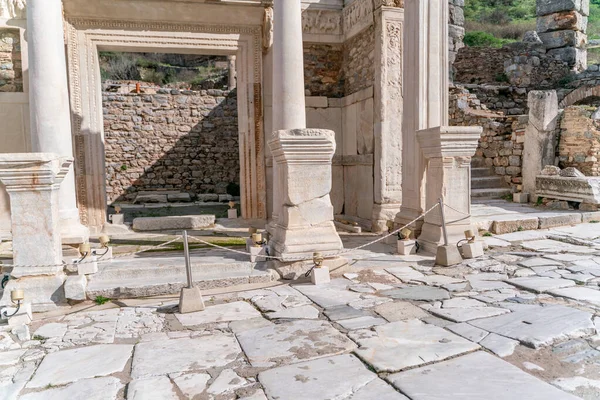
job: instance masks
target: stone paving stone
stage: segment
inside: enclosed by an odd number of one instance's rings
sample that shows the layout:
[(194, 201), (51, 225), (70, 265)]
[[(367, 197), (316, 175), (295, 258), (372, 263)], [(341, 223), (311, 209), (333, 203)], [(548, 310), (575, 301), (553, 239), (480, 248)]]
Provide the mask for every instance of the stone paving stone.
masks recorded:
[(235, 360), (242, 351), (233, 335), (219, 332), (208, 335), (195, 338), (172, 339), (165, 341), (144, 342), (136, 345), (133, 359), (131, 376), (135, 379), (178, 372), (183, 372), (224, 366)]
[(449, 284), (460, 283), (465, 281), (465, 279), (461, 279), (455, 278), (449, 276), (441, 275), (428, 275), (421, 278), (415, 279), (415, 281), (420, 282), (430, 286), (437, 286), (437, 287)]
[(403, 321), (413, 319), (420, 319), (430, 317), (428, 313), (422, 309), (408, 302), (398, 301), (396, 302), (391, 302), (379, 305), (373, 309), (374, 311), (390, 322)]
[(185, 314), (176, 313), (175, 316), (183, 326), (191, 326), (211, 323), (235, 321), (261, 317), (262, 315), (253, 307), (249, 304), (243, 301), (239, 301), (240, 302), (226, 303), (212, 306), (208, 306), (205, 310), (197, 312)]
[(353, 350), (356, 346), (352, 341), (331, 326), (327, 321), (297, 320), (283, 323), (268, 327), (243, 332), (236, 335), (241, 346), (253, 367), (271, 367), (281, 364), (287, 364), (303, 360), (308, 360), (329, 355), (334, 355)]
[(477, 300), (465, 297), (456, 297), (451, 299), (442, 301), (442, 308), (466, 308), (481, 307), (485, 307), (486, 304)]
[(425, 277), (422, 273), (408, 266), (400, 266), (402, 267), (386, 268), (387, 272), (393, 275), (399, 279), (404, 282), (409, 282), (415, 279)]
[(469, 282), (471, 286), (474, 291), (487, 291), (505, 289), (514, 289), (514, 287), (502, 281), (502, 280), (507, 278), (507, 274), (493, 273), (481, 273), (479, 274), (472, 274), (465, 277)]
[(540, 274), (553, 271), (557, 269), (559, 267), (553, 266), (540, 266), (538, 267), (534, 267), (530, 268), (537, 274)]
[(0, 351), (8, 350), (19, 349), (21, 346), (14, 341), (7, 332), (0, 332)]
[(513, 298), (521, 294), (513, 288), (509, 289), (503, 289), (496, 291), (487, 291), (482, 294), (471, 296), (475, 299), (487, 303), (495, 303), (507, 300), (508, 299)]
[(48, 385), (62, 385), (74, 382), (82, 379), (106, 376), (114, 373), (123, 371), (127, 362), (131, 356), (133, 345), (123, 344), (113, 345), (97, 345), (74, 349), (65, 350), (50, 354), (45, 357), (35, 373), (33, 379), (27, 384), (27, 388), (42, 388)]
[(436, 326), (426, 324), (418, 320), (410, 320), (408, 321), (401, 321), (375, 327), (371, 334), (364, 331), (359, 331), (354, 335), (349, 335), (361, 346), (354, 352), (364, 361), (370, 365), (378, 372), (395, 372), (403, 369), (441, 360), (478, 349), (478, 345)]
[(341, 305), (328, 308), (324, 310), (324, 314), (332, 321), (336, 321), (364, 316), (368, 316), (372, 314), (371, 313), (362, 309), (358, 309), (351, 307), (347, 305)]
[(0, 369), (0, 399), (14, 400), (32, 376), (37, 367), (36, 362), (26, 362), (16, 366)]
[(127, 400), (180, 400), (170, 379), (164, 376), (143, 379), (136, 379), (129, 383), (127, 390)]
[(269, 399), (320, 400), (338, 399), (359, 400), (373, 399), (384, 400), (409, 400), (379, 379), (376, 374), (370, 371), (353, 355), (345, 354), (272, 369), (259, 373), (259, 381), (263, 386)]
[(272, 326), (273, 324), (272, 322), (264, 318), (260, 317), (261, 318), (254, 318), (245, 320), (235, 321), (230, 322), (229, 327), (233, 333), (237, 333), (249, 330), (261, 328), (267, 326)]
[(595, 261), (598, 259), (590, 259), (588, 260), (581, 260), (572, 262), (565, 268), (571, 271), (577, 273), (584, 273), (592, 275), (600, 278), (600, 265)]
[(451, 298), (449, 294), (446, 290), (425, 286), (413, 286), (411, 287), (399, 288), (381, 292), (382, 295), (396, 299), (422, 301), (434, 301), (447, 299)]
[(593, 279), (594, 279), (594, 276), (592, 275), (580, 273), (562, 273), (562, 277), (563, 279), (567, 279), (575, 281), (577, 283), (584, 284)]
[(566, 279), (556, 279), (544, 277), (527, 277), (523, 278), (519, 278), (507, 279), (506, 282), (512, 285), (532, 291), (538, 293), (542, 293), (546, 292), (550, 290), (574, 286), (577, 284), (574, 281)]
[(523, 267), (536, 267), (551, 266), (560, 267), (564, 265), (561, 262), (544, 258), (538, 257), (533, 257), (535, 258), (530, 258), (521, 261), (517, 264)]
[(451, 360), (387, 376), (387, 380), (413, 400), (480, 400), (484, 399), (503, 400), (525, 399), (530, 400), (575, 400), (579, 398), (562, 391), (530, 375), (516, 367), (504, 361), (484, 352), (477, 352)]
[(263, 390), (261, 389), (259, 389), (255, 391), (255, 392), (248, 396), (240, 398), (239, 400), (268, 400)]
[(306, 305), (302, 306), (283, 309), (279, 311), (270, 313), (266, 315), (271, 319), (317, 319), (319, 315), (319, 311), (314, 307), (310, 305)]
[(214, 395), (219, 395), (231, 392), (248, 384), (248, 381), (242, 378), (231, 369), (224, 369), (208, 388), (207, 392)]
[(459, 323), (455, 324), (449, 325), (445, 328), (471, 341), (478, 343), (487, 336), (489, 332), (483, 330), (475, 327), (466, 323)]
[(330, 283), (322, 285), (315, 285), (309, 284), (295, 285), (294, 288), (309, 298), (318, 305), (323, 308), (329, 308), (334, 306), (345, 305), (353, 301), (360, 300), (362, 296), (358, 293), (349, 291), (347, 287), (352, 283), (344, 279), (332, 279)]
[(593, 289), (581, 287), (572, 287), (563, 289), (551, 290), (549, 293), (556, 296), (564, 297), (580, 301), (588, 302), (597, 306), (600, 306), (600, 291)]
[(496, 237), (482, 237), (483, 241), (490, 247), (510, 247), (511, 243), (507, 241), (500, 239)]
[(371, 308), (379, 305), (387, 303), (393, 301), (392, 299), (385, 297), (381, 297), (368, 295), (364, 295), (361, 299), (349, 302), (348, 305), (354, 308), (359, 309)]
[(175, 373), (173, 374), (169, 374), (169, 378), (172, 379), (175, 384), (184, 395), (190, 398), (194, 398), (195, 396), (199, 395), (204, 392), (207, 386), (208, 381), (210, 381), (211, 377), (208, 373), (195, 373), (185, 374)]
[(591, 254), (597, 251), (589, 247), (583, 246), (579, 246), (554, 240), (546, 239), (541, 239), (543, 240), (529, 241), (521, 244), (522, 247), (526, 249), (546, 253), (561, 253), (566, 252), (570, 253), (587, 254)]
[[(117, 322), (121, 310), (117, 308), (113, 309), (71, 314), (63, 318), (61, 322), (67, 323), (68, 327), (67, 331), (61, 341), (67, 346), (76, 346), (87, 345), (94, 343), (110, 344), (114, 342)], [(47, 341), (44, 345), (48, 344)]]
[(593, 334), (595, 330), (591, 314), (586, 312), (559, 305), (540, 306), (515, 304), (511, 306), (506, 304), (507, 309), (512, 307), (513, 312), (509, 314), (483, 319), (471, 321), (470, 324), (490, 332), (519, 341), (525, 345), (536, 349), (553, 343), (571, 338), (575, 338)]
[(488, 336), (479, 342), (480, 345), (491, 351), (500, 357), (505, 357), (509, 356), (513, 354), (515, 349), (519, 342), (493, 333), (490, 333)]
[(25, 353), (28, 350), (24, 349), (19, 349), (17, 350), (13, 350), (0, 353), (1, 354), (0, 361), (0, 367), (3, 366), (9, 366), (17, 364), (21, 358)]
[(35, 331), (33, 336), (36, 336), (44, 338), (63, 338), (67, 331), (68, 325), (64, 323), (48, 323), (40, 327)]
[(374, 326), (386, 324), (388, 321), (384, 319), (379, 317), (367, 316), (360, 317), (349, 319), (341, 320), (336, 322), (344, 328), (348, 330), (351, 330), (367, 328)]
[(564, 262), (570, 262), (586, 260), (593, 258), (593, 256), (591, 255), (582, 255), (566, 253), (564, 254), (547, 254), (543, 256), (545, 258), (557, 261)]
[(124, 385), (116, 377), (101, 377), (103, 378), (83, 379), (64, 387), (56, 388), (27, 394), (20, 397), (20, 400), (109, 400), (113, 400), (117, 398), (117, 394)]
[(509, 310), (496, 307), (473, 307), (469, 308), (445, 308), (439, 309), (433, 308), (428, 311), (433, 314), (455, 322), (464, 322), (483, 318), (487, 318), (508, 313), (510, 312)]
[(158, 314), (154, 308), (135, 307), (137, 308), (124, 308), (119, 314), (117, 321), (115, 333), (115, 338), (136, 338), (144, 334), (162, 331), (164, 324), (164, 317)]

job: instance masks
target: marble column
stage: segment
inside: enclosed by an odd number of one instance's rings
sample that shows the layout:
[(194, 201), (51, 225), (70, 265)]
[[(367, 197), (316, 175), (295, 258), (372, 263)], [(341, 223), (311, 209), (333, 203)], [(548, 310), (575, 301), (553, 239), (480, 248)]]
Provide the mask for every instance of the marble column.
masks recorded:
[(62, 252), (59, 211), (59, 188), (68, 172), (73, 160), (50, 153), (12, 153), (10, 154), (0, 154), (0, 180), (5, 186), (10, 198), (13, 254), (13, 263), (17, 265), (11, 272), (11, 277), (0, 304), (10, 304), (10, 289), (15, 288), (25, 289), (26, 301), (32, 303), (34, 311), (42, 311), (53, 308), (63, 299), (62, 288), (64, 277), (62, 262)]
[[(416, 136), (419, 130), (448, 125), (448, 92), (449, 74), (448, 51), (448, 1), (406, 0), (404, 13), (405, 17), (403, 64), (404, 101), (402, 127), (402, 204), (400, 212), (396, 218), (396, 225), (403, 225), (418, 217), (425, 209), (425, 160)], [(418, 235), (422, 224), (422, 220), (412, 226)]]
[[(32, 152), (55, 153), (68, 158), (73, 158), (73, 149), (65, 51), (63, 25), (62, 0), (29, 0), (27, 7), (27, 22), (29, 65), (29, 91)], [(87, 241), (90, 231), (80, 223), (76, 199), (75, 178), (73, 167), (71, 166), (60, 189), (59, 202), (60, 227), (63, 243), (76, 244)]]
[[(274, 0), (273, 19), (274, 30), (273, 39), (273, 100), (272, 104), (273, 120), (272, 127), (273, 131), (288, 129), (306, 129), (306, 118), (304, 76), (303, 41), (301, 0)], [(276, 222), (281, 210), (282, 200), (280, 195), (282, 188), (278, 186), (281, 180), (279, 176), (280, 172), (277, 163), (273, 162), (273, 202), (272, 223)]]
[(230, 55), (232, 56), (228, 56), (228, 67), (229, 71), (228, 80), (228, 89), (231, 90), (235, 89), (237, 85), (236, 76), (237, 75), (236, 68), (236, 56), (234, 55)]

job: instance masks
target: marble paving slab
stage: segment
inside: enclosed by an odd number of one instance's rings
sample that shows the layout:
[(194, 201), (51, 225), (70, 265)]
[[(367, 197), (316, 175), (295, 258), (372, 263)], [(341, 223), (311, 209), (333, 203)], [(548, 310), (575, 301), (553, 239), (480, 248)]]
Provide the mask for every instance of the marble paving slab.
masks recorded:
[(261, 317), (262, 315), (251, 305), (243, 301), (237, 301), (239, 302), (226, 303), (212, 306), (208, 306), (205, 310), (198, 312), (184, 314), (176, 313), (175, 316), (184, 326), (193, 326), (211, 323), (235, 321)]
[(428, 311), (433, 314), (446, 319), (456, 322), (463, 322), (505, 314), (510, 312), (509, 310), (496, 307), (472, 307), (470, 308), (445, 308), (439, 309), (433, 308)]
[(545, 400), (575, 400), (579, 398), (564, 392), (530, 375), (516, 367), (504, 361), (484, 352), (477, 352), (451, 360), (395, 374), (388, 376), (387, 380), (413, 400)]
[(553, 290), (548, 293), (557, 296), (564, 297), (580, 301), (588, 302), (597, 306), (600, 306), (600, 290), (593, 289), (581, 287), (572, 287), (568, 288)]
[(381, 294), (395, 299), (421, 301), (433, 301), (449, 299), (450, 297), (449, 292), (443, 289), (425, 286), (414, 286), (410, 287), (400, 288), (383, 291)]
[(507, 279), (506, 282), (512, 285), (532, 291), (538, 293), (543, 293), (551, 290), (568, 287), (575, 286), (576, 284), (573, 280), (557, 278), (541, 277), (524, 277), (520, 278)]
[(67, 400), (115, 400), (119, 391), (124, 385), (116, 377), (100, 377), (102, 378), (83, 379), (64, 387), (50, 389), (38, 392), (31, 393), (21, 396), (19, 400)]
[(352, 292), (346, 289), (353, 283), (345, 279), (332, 279), (330, 283), (321, 285), (304, 284), (300, 285), (295, 285), (294, 288), (309, 298), (318, 305), (323, 308), (328, 308), (336, 306), (345, 305), (353, 301), (361, 300), (361, 294), (356, 292)]

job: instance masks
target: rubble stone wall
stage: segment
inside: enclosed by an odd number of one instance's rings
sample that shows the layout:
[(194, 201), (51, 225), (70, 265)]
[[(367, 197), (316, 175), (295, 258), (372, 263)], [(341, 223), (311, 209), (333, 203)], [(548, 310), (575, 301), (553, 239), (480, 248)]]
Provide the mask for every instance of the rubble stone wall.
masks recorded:
[(23, 80), (21, 60), (20, 34), (18, 29), (0, 29), (0, 92), (23, 92)]
[(344, 85), (342, 73), (343, 57), (343, 48), (341, 44), (304, 44), (304, 72), (306, 96), (322, 96), (330, 98), (340, 98), (344, 96)]
[(579, 169), (585, 176), (600, 176), (600, 121), (596, 119), (592, 119), (592, 114), (597, 110), (597, 106), (581, 105), (570, 106), (565, 108), (560, 125), (560, 133), (558, 150), (559, 164), (561, 168), (573, 167)]
[(225, 193), (228, 183), (239, 183), (239, 157), (237, 104), (236, 91), (209, 90), (197, 91), (185, 91), (160, 89), (156, 94), (127, 94), (103, 93), (106, 173), (107, 193), (109, 203), (116, 200), (129, 201), (134, 199), (138, 191), (151, 190), (159, 188), (171, 188), (190, 193)]
[(449, 58), (453, 77), (454, 73), (452, 66), (454, 63), (459, 50), (464, 47), (463, 38), (464, 40), (465, 32), (464, 25), (465, 21), (463, 8), (464, 6), (464, 0), (449, 0), (449, 24), (448, 28), (449, 38)]
[(372, 25), (355, 36), (346, 41), (344, 45), (344, 65), (343, 69), (344, 77), (344, 95), (347, 96), (372, 86), (374, 82), (375, 66), (375, 27)]

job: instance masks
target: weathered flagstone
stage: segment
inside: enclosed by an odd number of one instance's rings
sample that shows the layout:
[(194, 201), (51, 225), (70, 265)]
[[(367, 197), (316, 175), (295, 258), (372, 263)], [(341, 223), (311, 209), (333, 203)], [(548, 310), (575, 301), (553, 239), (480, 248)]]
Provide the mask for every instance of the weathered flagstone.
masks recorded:
[(561, 275), (563, 279), (567, 279), (575, 281), (575, 282), (580, 284), (584, 284), (591, 280), (595, 278), (593, 275), (581, 273), (562, 273)]
[(33, 378), (27, 385), (28, 388), (42, 388), (50, 385), (62, 385), (78, 381), (82, 379), (106, 376), (123, 370), (132, 353), (133, 345), (123, 344), (117, 345), (97, 345), (74, 349), (65, 350), (50, 354), (45, 357), (36, 372)]
[(0, 353), (0, 367), (14, 365), (18, 363), (20, 359), (27, 350), (23, 349), (19, 349), (17, 350), (13, 350)]
[(569, 288), (553, 290), (548, 293), (552, 294), (552, 295), (564, 297), (580, 301), (584, 301), (595, 305), (600, 306), (600, 291), (594, 289), (579, 287), (572, 287), (574, 288)]
[(588, 260), (592, 258), (593, 257), (590, 253), (590, 255), (583, 255), (566, 253), (564, 254), (548, 254), (544, 255), (544, 258), (562, 262), (572, 262), (577, 261)]
[(471, 341), (478, 343), (487, 336), (489, 332), (483, 330), (475, 327), (467, 323), (459, 323), (455, 324), (449, 325), (445, 328)]
[(341, 305), (345, 305), (353, 301), (360, 300), (362, 296), (358, 293), (349, 291), (347, 287), (352, 283), (344, 279), (332, 279), (330, 283), (322, 285), (315, 285), (309, 284), (295, 285), (294, 288), (309, 298), (318, 305), (323, 308), (328, 308)]
[(594, 249), (584, 246), (580, 246), (549, 239), (543, 239), (541, 240), (531, 241), (522, 243), (521, 246), (526, 249), (536, 251), (547, 253), (564, 253), (562, 252), (585, 254), (595, 253)]
[(169, 376), (182, 393), (189, 398), (193, 398), (198, 395), (205, 391), (208, 382), (211, 378), (210, 374), (204, 373), (195, 373), (185, 374), (176, 373), (172, 374), (169, 374)]
[(530, 347), (537, 348), (571, 338), (575, 338), (593, 334), (595, 330), (590, 313), (559, 305), (540, 306), (515, 304), (511, 306), (507, 304), (507, 308), (512, 307), (513, 312), (505, 315), (471, 321), (470, 324), (493, 333), (517, 340)]
[(469, 308), (443, 308), (441, 309), (433, 308), (428, 311), (433, 314), (455, 322), (463, 322), (505, 314), (510, 312), (509, 310), (496, 307), (473, 307)]
[(353, 350), (356, 345), (325, 321), (301, 320), (296, 320), (254, 330), (245, 331), (236, 335), (238, 340), (253, 367), (271, 367), (281, 364), (287, 364), (303, 360), (308, 360), (325, 356), (338, 354)]
[(398, 302), (393, 302), (382, 304), (374, 308), (374, 311), (390, 322), (403, 321), (413, 319), (420, 319), (430, 317), (430, 314), (409, 302), (397, 301)]
[(116, 338), (136, 338), (144, 334), (156, 332), (160, 332), (163, 328), (164, 324), (164, 319), (163, 315), (158, 314), (155, 309), (146, 307), (138, 307), (134, 308), (123, 308), (119, 314), (116, 326), (115, 335)]
[(506, 282), (512, 285), (519, 287), (538, 293), (543, 293), (551, 290), (568, 287), (575, 286), (576, 284), (573, 280), (563, 279), (557, 278), (559, 279), (544, 277), (525, 277), (523, 278), (519, 278), (507, 279)]
[(142, 379), (136, 379), (129, 383), (127, 391), (127, 400), (179, 400), (179, 398), (172, 383), (168, 377), (162, 376), (154, 377)]
[(517, 264), (523, 267), (536, 267), (551, 266), (560, 267), (564, 265), (561, 262), (544, 258), (538, 257), (533, 257), (535, 258), (530, 258), (521, 261)]
[(50, 323), (43, 325), (34, 332), (34, 336), (37, 336), (43, 338), (63, 338), (67, 331), (68, 325), (63, 323)]
[(574, 400), (578, 398), (562, 391), (530, 375), (516, 367), (504, 361), (484, 352), (477, 352), (451, 360), (391, 375), (386, 379), (413, 400), (480, 400), (484, 399), (505, 400), (525, 399), (530, 400)]
[(263, 390), (261, 389), (259, 389), (255, 391), (255, 392), (248, 396), (240, 398), (239, 400), (268, 400)]
[[(371, 313), (362, 309), (358, 309), (351, 307), (347, 305), (341, 305), (328, 308), (324, 310), (324, 314), (332, 321), (336, 321), (364, 316), (368, 316), (372, 314)], [(384, 306), (382, 305), (377, 307)]]
[(434, 301), (448, 299), (450, 298), (449, 293), (445, 290), (438, 288), (423, 286), (410, 286), (412, 287), (399, 288), (381, 292), (382, 295), (396, 299), (422, 301)]
[(408, 282), (416, 279), (424, 277), (424, 276), (421, 272), (417, 271), (412, 268), (408, 266), (399, 266), (401, 267), (386, 268), (386, 271), (399, 279), (404, 282)]
[(123, 386), (119, 379), (112, 377), (100, 377), (102, 378), (83, 379), (64, 387), (50, 389), (38, 392), (31, 393), (21, 396), (20, 400), (84, 400), (114, 400), (118, 392)]
[(362, 299), (352, 301), (347, 304), (354, 308), (358, 309), (362, 309), (374, 307), (383, 304), (387, 303), (392, 301), (392, 299), (385, 297), (381, 297), (369, 295), (362, 295)]
[(268, 317), (272, 319), (317, 319), (319, 315), (319, 311), (314, 307), (310, 305), (305, 305), (297, 307), (283, 309), (279, 311), (267, 314)]
[(426, 324), (417, 320), (395, 322), (375, 327), (373, 334), (366, 334), (363, 330), (353, 337), (360, 347), (355, 353), (378, 372), (395, 372), (403, 369), (441, 360), (478, 349), (478, 345), (436, 326)]
[(224, 369), (208, 388), (207, 392), (214, 395), (218, 395), (231, 392), (248, 384), (247, 380), (242, 378), (231, 369)]
[(484, 307), (487, 305), (480, 301), (473, 299), (465, 297), (456, 297), (451, 299), (442, 301), (442, 308), (465, 308), (480, 307)]
[(349, 319), (341, 320), (336, 322), (344, 328), (348, 330), (351, 330), (367, 328), (374, 326), (386, 324), (388, 321), (384, 319), (379, 317), (367, 316), (360, 317)]
[(494, 333), (490, 333), (487, 337), (480, 341), (480, 345), (491, 351), (500, 357), (506, 357), (512, 355), (516, 347), (519, 343), (518, 341), (514, 340), (498, 335)]
[(455, 278), (449, 276), (441, 275), (428, 275), (421, 278), (414, 279), (415, 281), (424, 283), (424, 284), (432, 286), (441, 286), (449, 284), (460, 283), (465, 281), (465, 279), (461, 279)]
[(193, 326), (211, 323), (235, 321), (261, 317), (261, 314), (253, 307), (250, 304), (240, 300), (239, 302), (227, 303), (206, 307), (206, 309), (202, 311), (185, 314), (175, 314), (176, 318), (185, 326)]
[(237, 333), (242, 332), (248, 330), (256, 329), (267, 326), (272, 326), (273, 324), (272, 322), (262, 317), (258, 318), (254, 318), (245, 320), (235, 321), (230, 322), (229, 327), (233, 333)]
[(379, 379), (377, 375), (367, 369), (355, 356), (348, 354), (325, 358), (272, 369), (259, 373), (259, 381), (263, 386), (269, 399), (322, 400), (336, 399), (361, 400), (371, 399), (386, 400), (403, 400), (408, 399), (399, 393)]
[(233, 335), (217, 332), (212, 334), (195, 338), (174, 339), (140, 343), (136, 345), (133, 361), (131, 375), (134, 379), (167, 374), (224, 366), (235, 360), (242, 351)]
[(0, 351), (2, 351), (12, 349), (19, 349), (20, 345), (15, 342), (10, 336), (7, 332), (0, 332)]
[(474, 291), (485, 291), (507, 289), (514, 289), (514, 287), (502, 281), (502, 280), (507, 278), (507, 274), (491, 273), (482, 273), (476, 274), (467, 275), (466, 278), (469, 282), (471, 286)]

